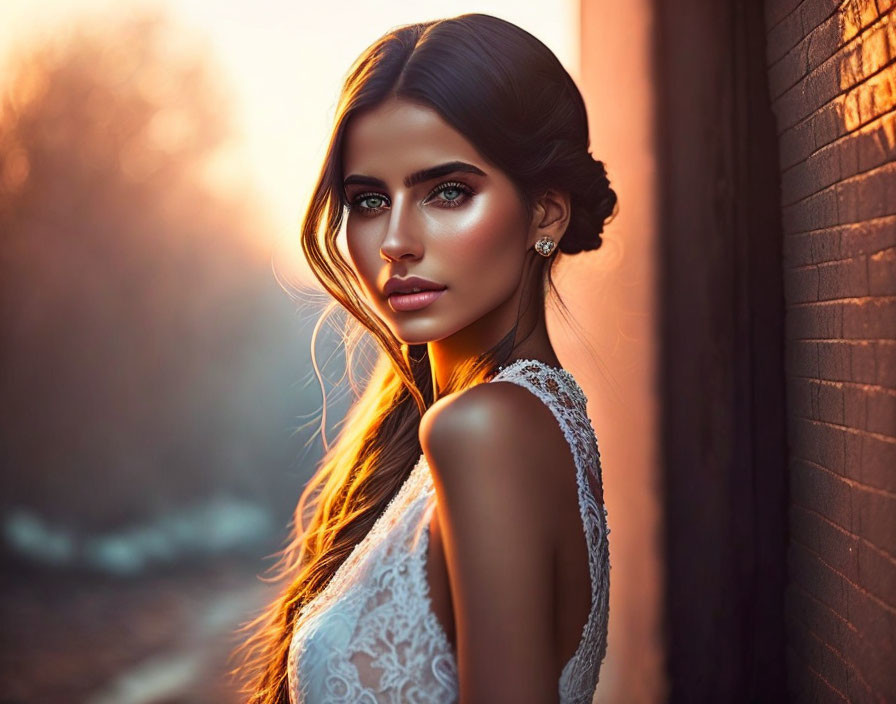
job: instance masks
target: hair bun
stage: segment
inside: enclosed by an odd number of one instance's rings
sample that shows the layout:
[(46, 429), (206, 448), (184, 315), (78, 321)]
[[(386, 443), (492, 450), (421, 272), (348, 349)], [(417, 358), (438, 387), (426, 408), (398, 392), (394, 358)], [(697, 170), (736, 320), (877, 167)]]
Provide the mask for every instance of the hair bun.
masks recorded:
[(602, 234), (607, 220), (613, 216), (617, 200), (616, 192), (611, 188), (604, 162), (594, 159), (590, 153), (586, 152), (581, 162), (581, 176), (577, 181), (586, 184), (583, 191), (571, 193), (572, 212), (568, 227), (559, 244), (559, 249), (566, 254), (571, 254), (598, 249), (602, 243)]

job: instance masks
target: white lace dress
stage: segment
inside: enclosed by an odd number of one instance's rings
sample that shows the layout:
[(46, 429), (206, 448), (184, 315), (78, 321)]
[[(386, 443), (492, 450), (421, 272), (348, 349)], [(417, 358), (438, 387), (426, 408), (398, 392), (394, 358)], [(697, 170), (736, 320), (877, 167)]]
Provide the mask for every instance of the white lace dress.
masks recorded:
[[(288, 661), (290, 699), (293, 704), (449, 704), (458, 700), (457, 660), (439, 620), (432, 610), (425, 570), (430, 522), (436, 498), (429, 467), (422, 453), (419, 461), (367, 535), (356, 546), (324, 589), (304, 606), (293, 632)], [(578, 647), (563, 669), (558, 684), (560, 704), (591, 704), (607, 646), (609, 579), (609, 532), (603, 500), (600, 460), (596, 437), (586, 411), (586, 396), (570, 372), (535, 360), (516, 360), (498, 371), (488, 383), (505, 380), (527, 387), (551, 409), (571, 447), (576, 465), (580, 512), (588, 546), (592, 604)]]

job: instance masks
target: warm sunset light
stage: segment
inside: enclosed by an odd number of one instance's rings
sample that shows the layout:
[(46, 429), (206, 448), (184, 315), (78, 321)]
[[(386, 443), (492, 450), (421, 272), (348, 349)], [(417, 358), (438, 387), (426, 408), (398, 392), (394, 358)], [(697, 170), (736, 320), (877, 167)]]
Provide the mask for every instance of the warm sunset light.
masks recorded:
[[(496, 14), (527, 28), (548, 44), (575, 77), (578, 64), (577, 1), (552, 2), (549, 13), (539, 6), (503, 0), (453, 3), (449, 8), (433, 0), (411, 3), (395, 0), (377, 3), (373, 14), (370, 5), (352, 2), (320, 3), (270, 0), (261, 3), (203, 0), (51, 0), (37, 4), (23, 0), (9, 0), (0, 10), (0, 51), (4, 54), (40, 37), (53, 38), (63, 35), (75, 19), (100, 28), (116, 17), (136, 17), (143, 13), (160, 13), (185, 31), (166, 37), (165, 53), (203, 56), (215, 70), (215, 79), (225, 92), (221, 104), (234, 128), (234, 136), (203, 164), (202, 180), (220, 194), (254, 202), (258, 220), (257, 246), (272, 251), (279, 273), (306, 280), (308, 276), (297, 245), (299, 224), (318, 173), (343, 76), (359, 52), (390, 26), (472, 11)], [(145, 87), (163, 107), (148, 126), (153, 141), (162, 152), (173, 148), (201, 125), (190, 125), (177, 105), (166, 105), (165, 76), (157, 76)], [(137, 178), (153, 169), (154, 150), (125, 154), (125, 172)], [(6, 167), (3, 178), (15, 184), (27, 167), (26, 158), (18, 158)], [(133, 57), (121, 56), (118, 71), (126, 77)], [(16, 87), (22, 93), (40, 89), (29, 84)]]
[(0, 608), (2, 701), (101, 704), (318, 704), (331, 701), (533, 700), (610, 704), (698, 701), (896, 701), (896, 103), (896, 0), (551, 0), (379, 0), (0, 0)]
[[(881, 138), (889, 150), (896, 146), (896, 121), (892, 114), (871, 129), (866, 126), (882, 113), (890, 112), (896, 105), (896, 66), (891, 62), (892, 58), (894, 29), (891, 17), (883, 17), (879, 25), (855, 42), (854, 46), (836, 59), (839, 78), (838, 95), (833, 99), (840, 109), (846, 132), (862, 127), (870, 139)], [(825, 26), (830, 25), (830, 31), (839, 30), (840, 41), (844, 43), (851, 42), (863, 31), (870, 18), (876, 17), (876, 10), (873, 2), (855, 3), (855, 9), (830, 17)]]

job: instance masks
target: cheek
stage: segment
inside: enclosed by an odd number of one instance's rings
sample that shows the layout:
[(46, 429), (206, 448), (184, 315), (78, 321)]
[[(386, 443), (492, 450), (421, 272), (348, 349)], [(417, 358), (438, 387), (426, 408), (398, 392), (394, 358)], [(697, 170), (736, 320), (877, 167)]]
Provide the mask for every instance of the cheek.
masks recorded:
[(366, 245), (364, 238), (356, 233), (351, 226), (347, 225), (346, 230), (346, 246), (351, 262), (360, 278), (368, 288), (374, 287), (379, 269), (377, 248)]
[(507, 278), (516, 278), (524, 256), (525, 236), (523, 221), (521, 214), (502, 199), (490, 198), (483, 196), (474, 201), (454, 222), (453, 232), (442, 243), (441, 257), (452, 262), (452, 272), (465, 280), (483, 276), (482, 283), (501, 287), (508, 284)]

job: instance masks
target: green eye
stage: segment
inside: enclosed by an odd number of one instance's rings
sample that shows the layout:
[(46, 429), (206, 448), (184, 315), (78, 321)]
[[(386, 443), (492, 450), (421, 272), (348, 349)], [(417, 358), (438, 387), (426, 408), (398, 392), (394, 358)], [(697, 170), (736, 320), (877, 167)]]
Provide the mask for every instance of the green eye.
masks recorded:
[(473, 190), (461, 182), (447, 182), (439, 185), (431, 192), (427, 199), (428, 200), (434, 196), (437, 196), (452, 192), (458, 192), (454, 197), (437, 199), (448, 207), (457, 207), (467, 200), (466, 199), (474, 194)]
[[(440, 184), (426, 196), (425, 202), (429, 202), (434, 199), (443, 207), (457, 207), (461, 205), (475, 193), (470, 187), (461, 182), (453, 181)], [(388, 198), (382, 194), (371, 192), (360, 194), (353, 199), (349, 205), (351, 210), (367, 215), (375, 215), (388, 206)], [(444, 198), (434, 198), (446, 193), (450, 195)]]
[[(381, 210), (386, 199), (381, 194), (371, 193), (367, 193), (358, 195), (351, 203), (350, 207), (354, 210), (361, 212), (376, 212)], [(364, 205), (365, 201), (372, 201), (376, 203), (373, 205)]]

